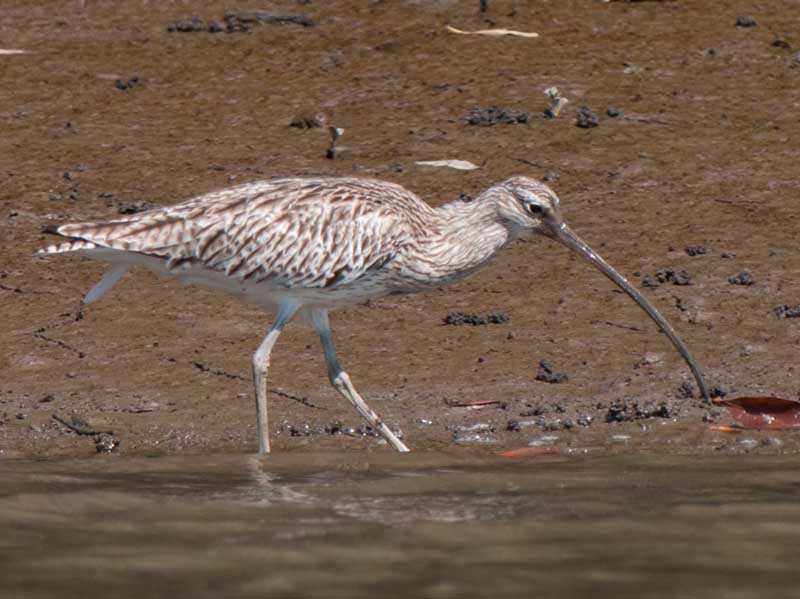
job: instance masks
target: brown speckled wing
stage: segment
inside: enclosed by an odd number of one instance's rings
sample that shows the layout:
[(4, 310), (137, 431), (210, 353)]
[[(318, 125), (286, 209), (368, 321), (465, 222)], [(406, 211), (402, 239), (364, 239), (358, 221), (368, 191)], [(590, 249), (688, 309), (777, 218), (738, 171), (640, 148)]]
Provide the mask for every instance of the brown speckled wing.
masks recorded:
[(347, 284), (391, 260), (415, 234), (422, 230), (422, 219), (432, 208), (398, 185), (378, 181), (355, 179), (282, 179), (249, 184), (201, 196), (171, 207), (153, 210), (108, 222), (67, 224), (49, 228), (51, 232), (73, 239), (69, 242), (47, 248), (46, 253), (108, 248), (164, 258), (172, 269), (184, 263), (201, 263), (208, 268), (242, 280), (261, 282), (269, 280), (286, 287), (327, 287)]

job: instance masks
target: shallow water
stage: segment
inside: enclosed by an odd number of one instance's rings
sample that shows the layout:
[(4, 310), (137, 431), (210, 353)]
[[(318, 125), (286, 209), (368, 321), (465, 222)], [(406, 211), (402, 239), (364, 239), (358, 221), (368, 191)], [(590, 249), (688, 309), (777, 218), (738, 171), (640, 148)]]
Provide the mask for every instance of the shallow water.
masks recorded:
[(613, 456), (597, 458), (551, 456), (513, 460), (463, 454), (291, 453), (262, 458), (251, 456), (187, 456), (0, 462), (0, 579), (4, 597), (360, 597), (777, 597), (800, 596), (797, 550), (800, 546), (800, 460), (796, 457), (667, 457)]

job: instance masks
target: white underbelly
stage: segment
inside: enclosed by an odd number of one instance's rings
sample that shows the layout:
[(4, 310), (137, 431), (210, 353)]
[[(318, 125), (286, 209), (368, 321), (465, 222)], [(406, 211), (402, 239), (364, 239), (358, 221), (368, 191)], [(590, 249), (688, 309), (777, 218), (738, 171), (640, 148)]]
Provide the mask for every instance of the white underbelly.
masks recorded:
[(392, 293), (396, 288), (392, 283), (393, 275), (388, 271), (380, 271), (369, 274), (349, 284), (329, 287), (291, 287), (281, 284), (279, 280), (274, 279), (261, 282), (249, 281), (207, 268), (200, 264), (187, 262), (179, 265), (172, 269), (167, 269), (165, 259), (139, 254), (102, 248), (77, 251), (78, 255), (110, 262), (116, 265), (141, 266), (161, 276), (175, 277), (183, 284), (223, 290), (244, 301), (268, 308), (272, 308), (285, 303), (292, 303), (302, 306), (323, 306), (357, 304)]

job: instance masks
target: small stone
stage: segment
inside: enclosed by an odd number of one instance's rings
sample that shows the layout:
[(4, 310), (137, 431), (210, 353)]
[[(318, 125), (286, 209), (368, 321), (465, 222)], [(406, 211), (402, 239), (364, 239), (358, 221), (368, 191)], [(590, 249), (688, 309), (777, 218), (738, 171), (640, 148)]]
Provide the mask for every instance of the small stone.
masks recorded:
[(586, 107), (579, 108), (576, 119), (576, 126), (583, 128), (591, 128), (599, 126), (599, 119), (596, 114)]
[(661, 362), (666, 355), (663, 353), (647, 352), (643, 358), (641, 363), (644, 365), (652, 365)]
[(97, 453), (109, 453), (117, 450), (120, 445), (120, 441), (116, 439), (113, 435), (106, 433), (99, 433), (93, 437)]
[(553, 384), (559, 384), (568, 380), (568, 375), (565, 373), (555, 373), (550, 363), (544, 360), (540, 360), (537, 372), (535, 378), (536, 380)]
[(678, 398), (689, 399), (694, 398), (696, 394), (696, 390), (693, 384), (687, 381), (681, 383), (678, 389)]
[(754, 27), (758, 25), (754, 18), (748, 15), (741, 15), (736, 17), (736, 26), (745, 28)]
[(472, 425), (456, 427), (453, 433), (454, 442), (465, 443), (496, 443), (497, 441), (491, 434), (495, 431), (494, 427), (486, 423), (477, 423)]
[(465, 118), (466, 122), (470, 125), (477, 126), (492, 126), (500, 123), (509, 124), (528, 123), (530, 119), (529, 113), (525, 112), (519, 112), (492, 106), (485, 108), (478, 106), (474, 106), (470, 111)]
[(621, 442), (626, 443), (631, 440), (631, 436), (629, 435), (617, 434), (609, 436), (609, 439), (614, 442)]
[(527, 445), (533, 447), (548, 446), (554, 444), (559, 438), (557, 435), (546, 435), (540, 437), (536, 439), (531, 440)]
[(547, 172), (543, 177), (543, 181), (546, 182), (553, 182), (558, 181), (559, 177), (558, 173), (554, 172)]
[(494, 427), (487, 423), (477, 423), (475, 424), (456, 427), (456, 431), (461, 432), (494, 432)]
[(454, 441), (458, 443), (485, 443), (489, 444), (499, 442), (493, 437), (484, 435), (477, 433), (468, 433), (460, 435), (454, 435)]
[(703, 255), (708, 253), (708, 249), (704, 246), (689, 246), (685, 248), (686, 254), (692, 257), (699, 255)]
[(135, 214), (149, 210), (155, 207), (155, 204), (146, 200), (138, 200), (140, 201), (120, 202), (118, 208), (118, 214)]
[(661, 285), (658, 281), (649, 275), (645, 275), (641, 283), (643, 287), (650, 288), (657, 288)]
[(728, 278), (728, 282), (735, 285), (750, 286), (754, 284), (754, 280), (751, 274), (747, 271), (743, 271), (735, 275)]
[(784, 49), (789, 49), (791, 48), (791, 44), (786, 40), (782, 38), (777, 38), (773, 41), (772, 46), (774, 47)]
[(774, 307), (773, 311), (779, 319), (790, 318), (800, 318), (800, 304), (795, 308), (791, 308), (791, 306), (787, 304)]
[(721, 386), (715, 385), (709, 389), (709, 394), (711, 398), (718, 398), (726, 397), (727, 393)]
[(612, 118), (616, 118), (622, 116), (622, 112), (616, 108), (612, 106), (609, 106), (606, 111), (607, 116), (611, 117)]
[(523, 411), (518, 414), (522, 417), (540, 416), (544, 414), (545, 410), (540, 407), (535, 407), (532, 409)]
[(738, 441), (738, 443), (748, 449), (752, 449), (758, 446), (759, 442), (755, 439), (749, 438), (743, 438)]
[(675, 285), (682, 286), (690, 285), (691, 276), (685, 270), (675, 271), (668, 269), (661, 269), (655, 272), (655, 278), (659, 284), (670, 282)]
[(328, 121), (327, 116), (321, 112), (309, 114), (303, 114), (293, 117), (290, 123), (290, 127), (304, 129), (320, 128), (326, 125)]
[(177, 20), (171, 25), (167, 29), (168, 32), (199, 32), (204, 31), (206, 27), (202, 19), (197, 16), (191, 16), (189, 17), (185, 17)]
[(444, 324), (449, 325), (469, 325), (476, 326), (490, 324), (502, 324), (509, 321), (509, 317), (504, 313), (500, 312), (491, 312), (483, 316), (473, 313), (456, 312), (451, 312), (444, 318)]

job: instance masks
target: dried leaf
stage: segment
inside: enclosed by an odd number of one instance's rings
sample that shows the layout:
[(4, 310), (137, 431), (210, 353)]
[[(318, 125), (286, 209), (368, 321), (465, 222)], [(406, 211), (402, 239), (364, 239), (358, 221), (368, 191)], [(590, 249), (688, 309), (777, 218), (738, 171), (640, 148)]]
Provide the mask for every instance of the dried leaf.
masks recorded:
[(741, 397), (737, 398), (723, 399), (719, 398), (714, 400), (715, 405), (726, 407), (740, 426), (747, 429), (800, 429), (800, 402), (776, 397)]
[(478, 166), (468, 161), (462, 160), (437, 160), (435, 161), (417, 161), (416, 164), (425, 166), (448, 167), (460, 170), (473, 170), (479, 168)]
[(506, 403), (499, 400), (480, 400), (468, 402), (462, 402), (455, 400), (444, 399), (444, 403), (449, 407), (477, 409), (494, 406), (500, 407), (504, 407)]
[(712, 424), (708, 424), (705, 429), (709, 431), (720, 432), (741, 432), (745, 429), (737, 425), (726, 425)]
[(548, 446), (540, 446), (536, 447), (528, 446), (526, 447), (516, 448), (504, 451), (499, 454), (500, 456), (505, 457), (517, 458), (520, 457), (536, 457), (544, 455), (557, 454), (558, 450), (557, 448)]
[(539, 34), (534, 32), (526, 32), (504, 29), (493, 29), (470, 31), (463, 31), (447, 25), (446, 28), (451, 33), (466, 35), (477, 35), (500, 36), (514, 36), (526, 38), (535, 38), (539, 37)]

